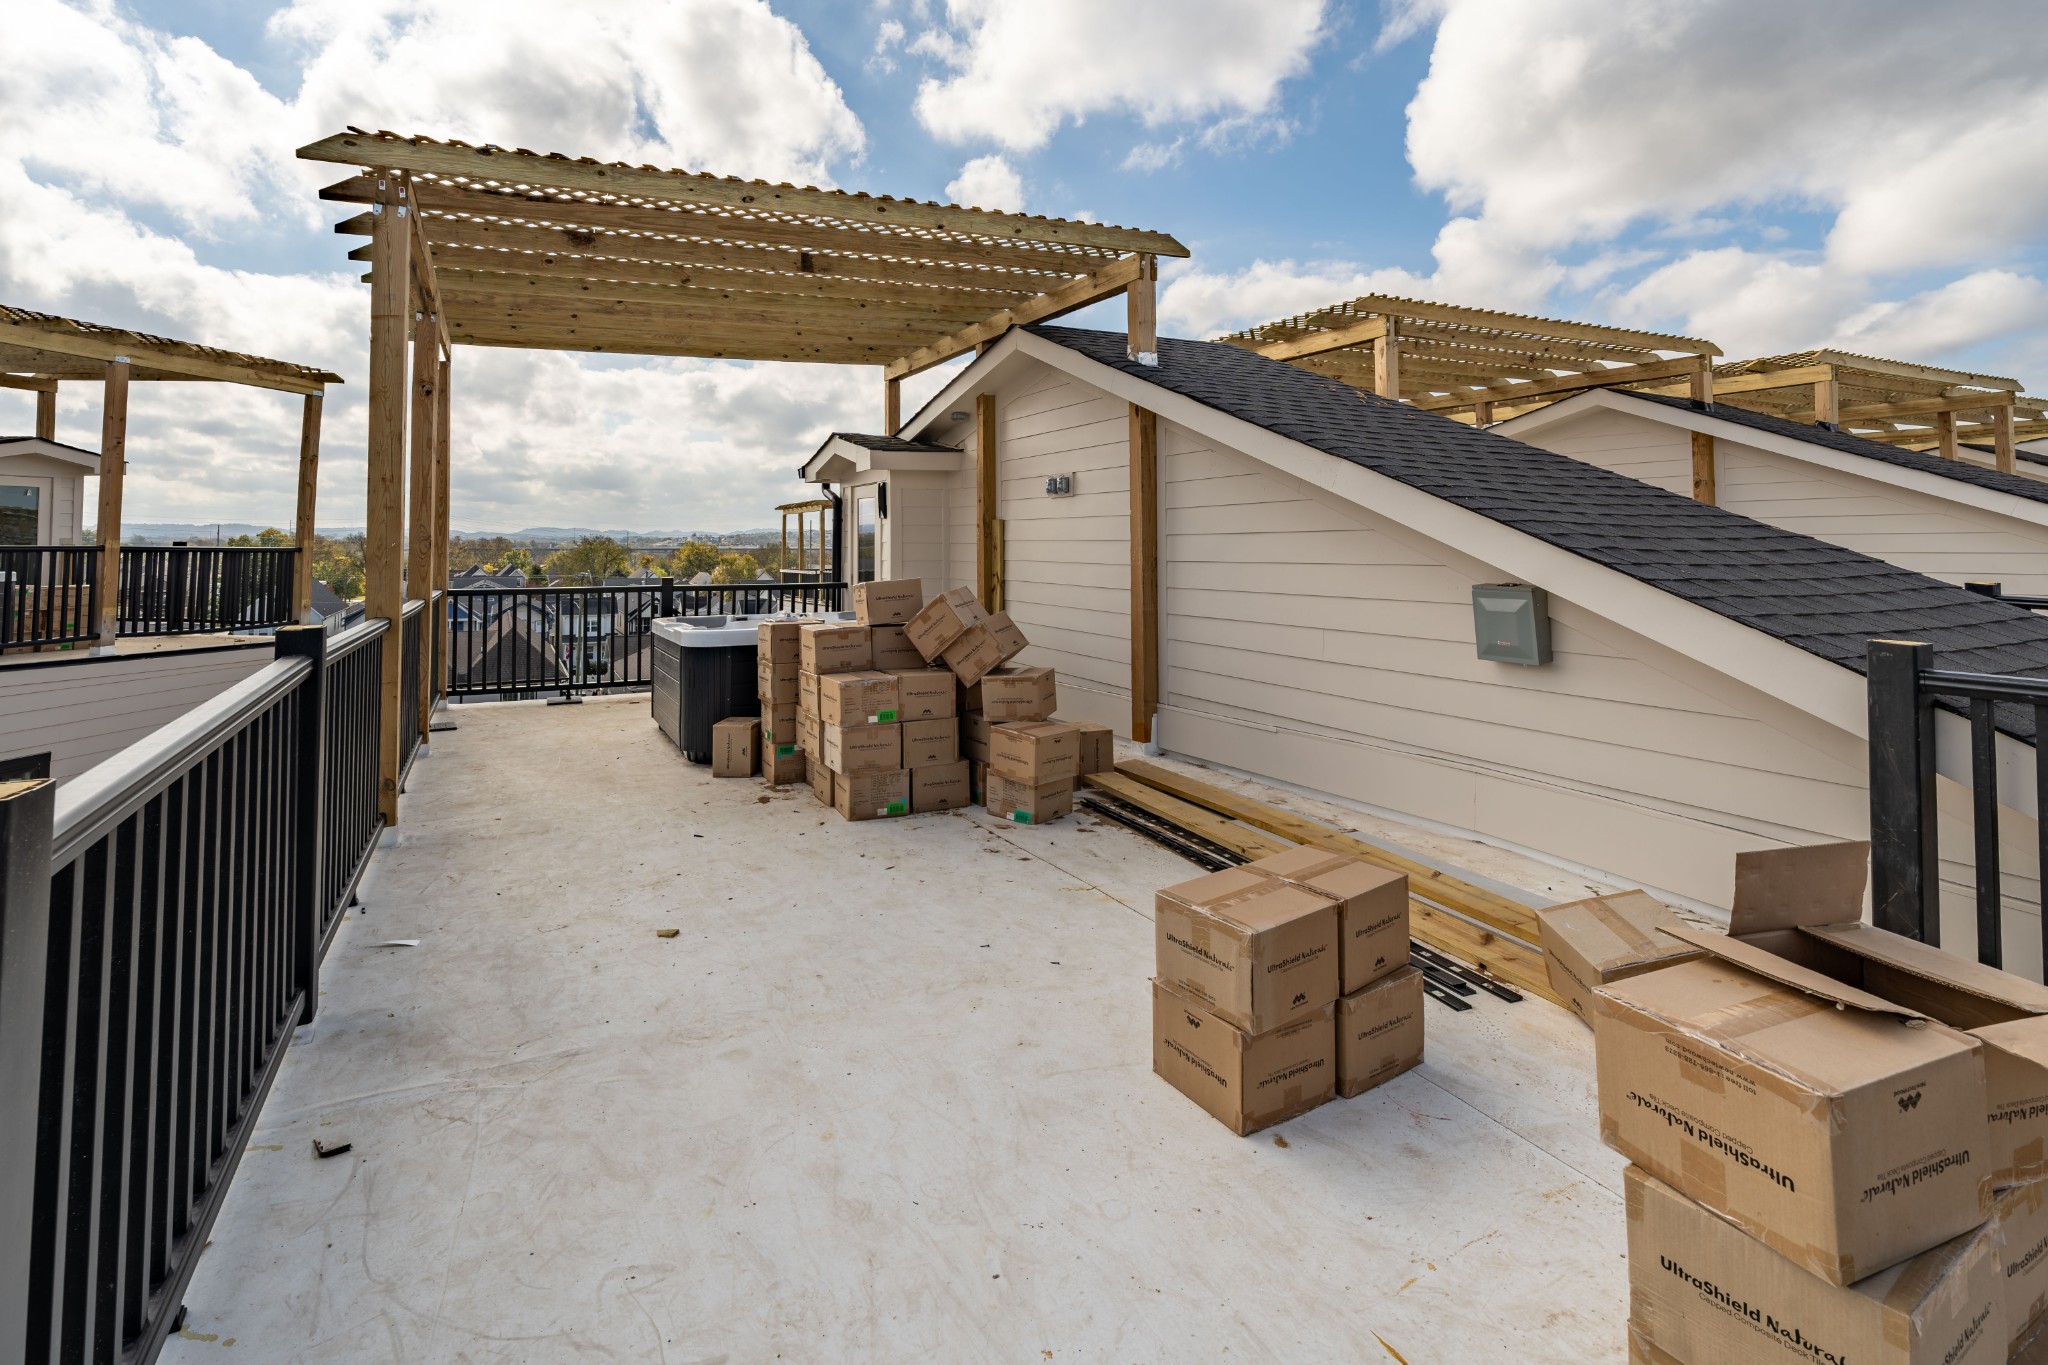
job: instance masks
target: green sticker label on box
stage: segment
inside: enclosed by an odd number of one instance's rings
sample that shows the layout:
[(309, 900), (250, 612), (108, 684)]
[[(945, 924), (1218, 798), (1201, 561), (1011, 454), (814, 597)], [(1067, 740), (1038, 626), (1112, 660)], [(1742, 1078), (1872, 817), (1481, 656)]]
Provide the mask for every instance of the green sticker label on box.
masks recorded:
[(796, 745), (792, 743), (790, 744), (780, 745), (776, 747), (776, 756), (783, 758), (790, 757), (794, 755), (796, 751)]
[(898, 800), (887, 803), (883, 809), (883, 813), (887, 815), (899, 815), (907, 813), (908, 805), (906, 801)]
[(879, 710), (876, 716), (876, 723), (890, 723), (896, 721), (898, 716), (898, 711), (894, 709)]
[(1027, 812), (1022, 810), (1017, 810), (1012, 812), (1011, 819), (1016, 823), (1027, 825), (1032, 823), (1031, 815)]

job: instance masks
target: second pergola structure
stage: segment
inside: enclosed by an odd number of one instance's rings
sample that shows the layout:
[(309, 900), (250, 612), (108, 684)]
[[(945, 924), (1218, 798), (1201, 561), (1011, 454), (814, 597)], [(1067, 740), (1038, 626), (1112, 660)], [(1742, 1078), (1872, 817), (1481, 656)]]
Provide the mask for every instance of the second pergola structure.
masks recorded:
[[(1141, 362), (1155, 358), (1157, 257), (1189, 254), (1173, 237), (1158, 232), (352, 129), (300, 148), (300, 158), (347, 165), (356, 172), (321, 191), (323, 199), (366, 206), (336, 230), (371, 239), (350, 257), (370, 262), (371, 304), (366, 574), (368, 614), (398, 619), (408, 592), (423, 597), (446, 585), (448, 357), (456, 345), (880, 366), (885, 434), (899, 430), (901, 380), (993, 341), (1011, 326), (1048, 320), (1120, 294), (1126, 297), (1130, 352)], [(379, 750), (384, 818), (396, 823), (402, 705), (396, 650), (386, 654)], [(402, 567), (408, 408), (412, 413), (413, 497), (413, 568), (410, 591)], [(984, 555), (994, 507), (982, 507)], [(993, 466), (993, 441), (978, 456)]]

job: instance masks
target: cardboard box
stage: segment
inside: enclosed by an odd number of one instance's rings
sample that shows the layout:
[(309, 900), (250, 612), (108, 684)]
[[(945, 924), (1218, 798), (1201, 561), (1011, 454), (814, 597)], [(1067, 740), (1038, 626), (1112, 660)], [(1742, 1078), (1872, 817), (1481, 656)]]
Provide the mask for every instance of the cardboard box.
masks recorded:
[(819, 684), (819, 721), (825, 727), (849, 727), (893, 724), (898, 720), (899, 683), (894, 675), (872, 671), (858, 671), (820, 676)]
[(904, 721), (957, 717), (957, 683), (949, 670), (917, 668), (894, 671), (899, 687), (899, 713)]
[(815, 717), (819, 711), (819, 674), (806, 670), (799, 673), (798, 688), (798, 704), (800, 713)]
[(756, 717), (733, 717), (715, 723), (712, 728), (712, 776), (717, 777), (742, 777), (754, 775), (758, 765), (760, 724)]
[(1057, 709), (1056, 677), (1053, 668), (1005, 665), (990, 671), (968, 687), (964, 704), (967, 709), (985, 712), (993, 722), (1050, 720)]
[(973, 804), (982, 805), (986, 803), (986, 790), (987, 778), (986, 763), (968, 759), (969, 769), (970, 797)]
[(1339, 912), (1340, 994), (1347, 996), (1409, 964), (1410, 924), (1407, 877), (1352, 856), (1305, 845), (1246, 864), (1252, 870), (1314, 891), (1337, 903)]
[(1420, 1064), (1424, 1055), (1423, 976), (1414, 966), (1403, 966), (1358, 991), (1340, 998), (1336, 1007), (1337, 1037), (1337, 1095), (1352, 1098)]
[(761, 712), (762, 741), (764, 750), (780, 744), (797, 745), (800, 741), (799, 707), (794, 703), (773, 705), (764, 703)]
[(1666, 906), (1638, 890), (1558, 905), (1537, 912), (1539, 935), (1550, 983), (1570, 1009), (1591, 1027), (1593, 993), (1599, 986), (1700, 956), (1700, 950), (1671, 935), (1668, 929), (1683, 923)]
[(801, 751), (814, 758), (822, 761), (823, 749), (822, 725), (814, 715), (799, 715), (799, 746)]
[(1044, 824), (1070, 814), (1075, 783), (1070, 779), (1033, 787), (996, 774), (983, 765), (980, 775), (984, 801), (991, 815), (1018, 824)]
[(802, 626), (800, 633), (800, 670), (821, 675), (872, 669), (872, 645), (867, 626), (841, 623), (822, 623)]
[(964, 756), (985, 766), (989, 758), (992, 725), (985, 713), (964, 710), (959, 714), (962, 751)]
[(897, 770), (901, 768), (901, 730), (898, 724), (864, 725), (846, 728), (820, 724), (822, 762), (842, 777)]
[(936, 660), (968, 628), (987, 620), (987, 613), (970, 588), (961, 587), (948, 590), (934, 597), (917, 612), (906, 625), (906, 638), (925, 660)]
[(912, 578), (855, 583), (853, 590), (853, 605), (856, 621), (863, 626), (898, 625), (909, 622), (925, 603), (921, 580)]
[(2033, 1180), (2001, 1189), (1995, 1197), (1994, 1220), (1999, 1229), (2001, 1281), (2012, 1351), (2016, 1355), (2026, 1340), (2048, 1323), (2048, 1269), (2048, 1180)]
[(902, 722), (903, 766), (912, 770), (938, 767), (960, 761), (957, 719), (940, 719)]
[(757, 655), (757, 693), (764, 705), (797, 703), (799, 696), (799, 667), (794, 663), (782, 663)]
[(805, 779), (816, 799), (823, 805), (830, 807), (835, 805), (835, 791), (836, 775), (819, 760), (807, 754)]
[(1079, 721), (1071, 722), (1079, 732), (1080, 746), (1080, 775), (1113, 772), (1115, 765), (1114, 732), (1111, 727), (1096, 722)]
[(778, 786), (807, 781), (807, 758), (794, 743), (762, 749), (761, 773), (767, 785)]
[(2000, 1289), (1995, 1227), (1977, 1228), (1845, 1288), (1806, 1273), (1731, 1223), (1634, 1166), (1624, 1172), (1630, 1287), (1630, 1335), (1642, 1360), (1691, 1362), (1762, 1362), (1766, 1365), (2002, 1365), (2009, 1336)]
[(880, 670), (921, 670), (925, 668), (925, 661), (919, 651), (907, 641), (906, 627), (899, 625), (876, 625), (871, 628), (871, 644), (874, 668)]
[(771, 660), (778, 664), (797, 665), (801, 657), (801, 626), (815, 621), (814, 617), (812, 621), (792, 620), (761, 622), (757, 629), (757, 660)]
[(1332, 1003), (1338, 996), (1338, 919), (1336, 903), (1317, 893), (1239, 866), (1161, 889), (1155, 898), (1156, 978), (1200, 1001), (1211, 1011), (1247, 1033), (1262, 1034)]
[(834, 807), (843, 818), (852, 821), (907, 815), (910, 811), (909, 798), (909, 772), (899, 769), (893, 771), (856, 774), (836, 774), (834, 781)]
[(947, 763), (910, 769), (911, 807), (913, 813), (922, 814), (966, 807), (971, 804), (969, 765), (963, 759)]
[(1984, 1043), (1990, 1142), (1987, 1160), (1992, 1181), (2005, 1185), (2048, 1175), (2048, 988), (1958, 955), (1874, 927), (1861, 921), (1868, 856), (1868, 843), (1852, 842), (1739, 853), (1730, 934), (1843, 982), (1969, 1032)]
[(2036, 1326), (2023, 1342), (2014, 1348), (2009, 1358), (2009, 1365), (2048, 1365), (2048, 1320)]
[(1975, 1227), (1991, 1214), (1982, 1047), (1974, 1038), (1740, 941), (1682, 926), (1673, 934), (1708, 950), (1701, 958), (1605, 985), (1596, 992), (1594, 1021), (1602, 1140), (1651, 1174), (1726, 1216), (1783, 1255), (1833, 1283), (1848, 1285)]
[(1072, 726), (1060, 722), (1040, 721), (998, 722), (991, 726), (988, 761), (991, 772), (1032, 788), (1079, 778), (1079, 735)]
[(996, 612), (980, 623), (966, 628), (943, 652), (942, 656), (946, 664), (964, 684), (972, 686), (989, 672), (1017, 656), (1027, 647), (1028, 642), (1006, 612)]
[(1242, 1137), (1311, 1110), (1333, 1098), (1335, 1078), (1335, 1035), (1333, 1002), (1262, 1035), (1247, 1035), (1212, 1013), (1199, 1001), (1156, 979), (1153, 984), (1153, 1068), (1157, 1074)]

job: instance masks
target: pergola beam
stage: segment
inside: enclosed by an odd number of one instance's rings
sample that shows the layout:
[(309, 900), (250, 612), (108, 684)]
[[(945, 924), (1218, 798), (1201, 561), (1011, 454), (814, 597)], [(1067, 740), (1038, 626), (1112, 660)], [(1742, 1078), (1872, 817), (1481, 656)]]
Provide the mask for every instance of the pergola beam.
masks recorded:
[(1429, 411), (1447, 411), (1471, 406), (1476, 402), (1517, 403), (1533, 397), (1562, 395), (1592, 388), (1605, 388), (1695, 375), (1704, 363), (1699, 357), (1684, 357), (1654, 363), (1595, 370), (1518, 384), (1493, 384), (1440, 397), (1414, 399), (1414, 406)]
[(1280, 360), (1293, 360), (1378, 341), (1387, 334), (1388, 322), (1383, 318), (1374, 318), (1351, 325), (1326, 331), (1311, 332), (1286, 340), (1263, 343), (1253, 343), (1239, 340), (1237, 344), (1246, 346), (1271, 359)]
[(887, 366), (886, 377), (899, 379), (921, 371), (1001, 336), (1010, 327), (1046, 321), (1113, 296), (1147, 279), (1147, 271), (1153, 268), (1144, 256), (1131, 256), (951, 333), (897, 359)]
[(105, 365), (121, 357), (133, 365), (187, 379), (232, 382), (302, 394), (322, 392), (326, 383), (340, 382), (338, 376), (313, 377), (252, 367), (150, 347), (114, 337), (56, 331), (0, 320), (0, 345), (53, 353)]

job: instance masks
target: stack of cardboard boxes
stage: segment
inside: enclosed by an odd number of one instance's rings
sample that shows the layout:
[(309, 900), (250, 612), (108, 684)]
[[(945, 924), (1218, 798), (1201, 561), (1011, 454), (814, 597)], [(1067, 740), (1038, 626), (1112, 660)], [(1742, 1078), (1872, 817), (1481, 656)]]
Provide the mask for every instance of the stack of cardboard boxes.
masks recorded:
[(2048, 989), (1861, 922), (1867, 844), (1845, 844), (1742, 855), (1728, 936), (1697, 930), (1639, 904), (1561, 907), (1544, 913), (1545, 940), (1573, 953), (1595, 1031), (1602, 1139), (1634, 1163), (1626, 1173), (1633, 1360), (1691, 1365), (1728, 1360), (1852, 1361), (1874, 1365), (1986, 1365), (2030, 1356), (2048, 1304)]
[(1157, 894), (1153, 1049), (1154, 1071), (1242, 1136), (1306, 1112), (1336, 1096), (1353, 1097), (1420, 1063), (1423, 1053), (1422, 978), (1410, 964), (1407, 877), (1345, 855), (1304, 847), (1163, 889)]

